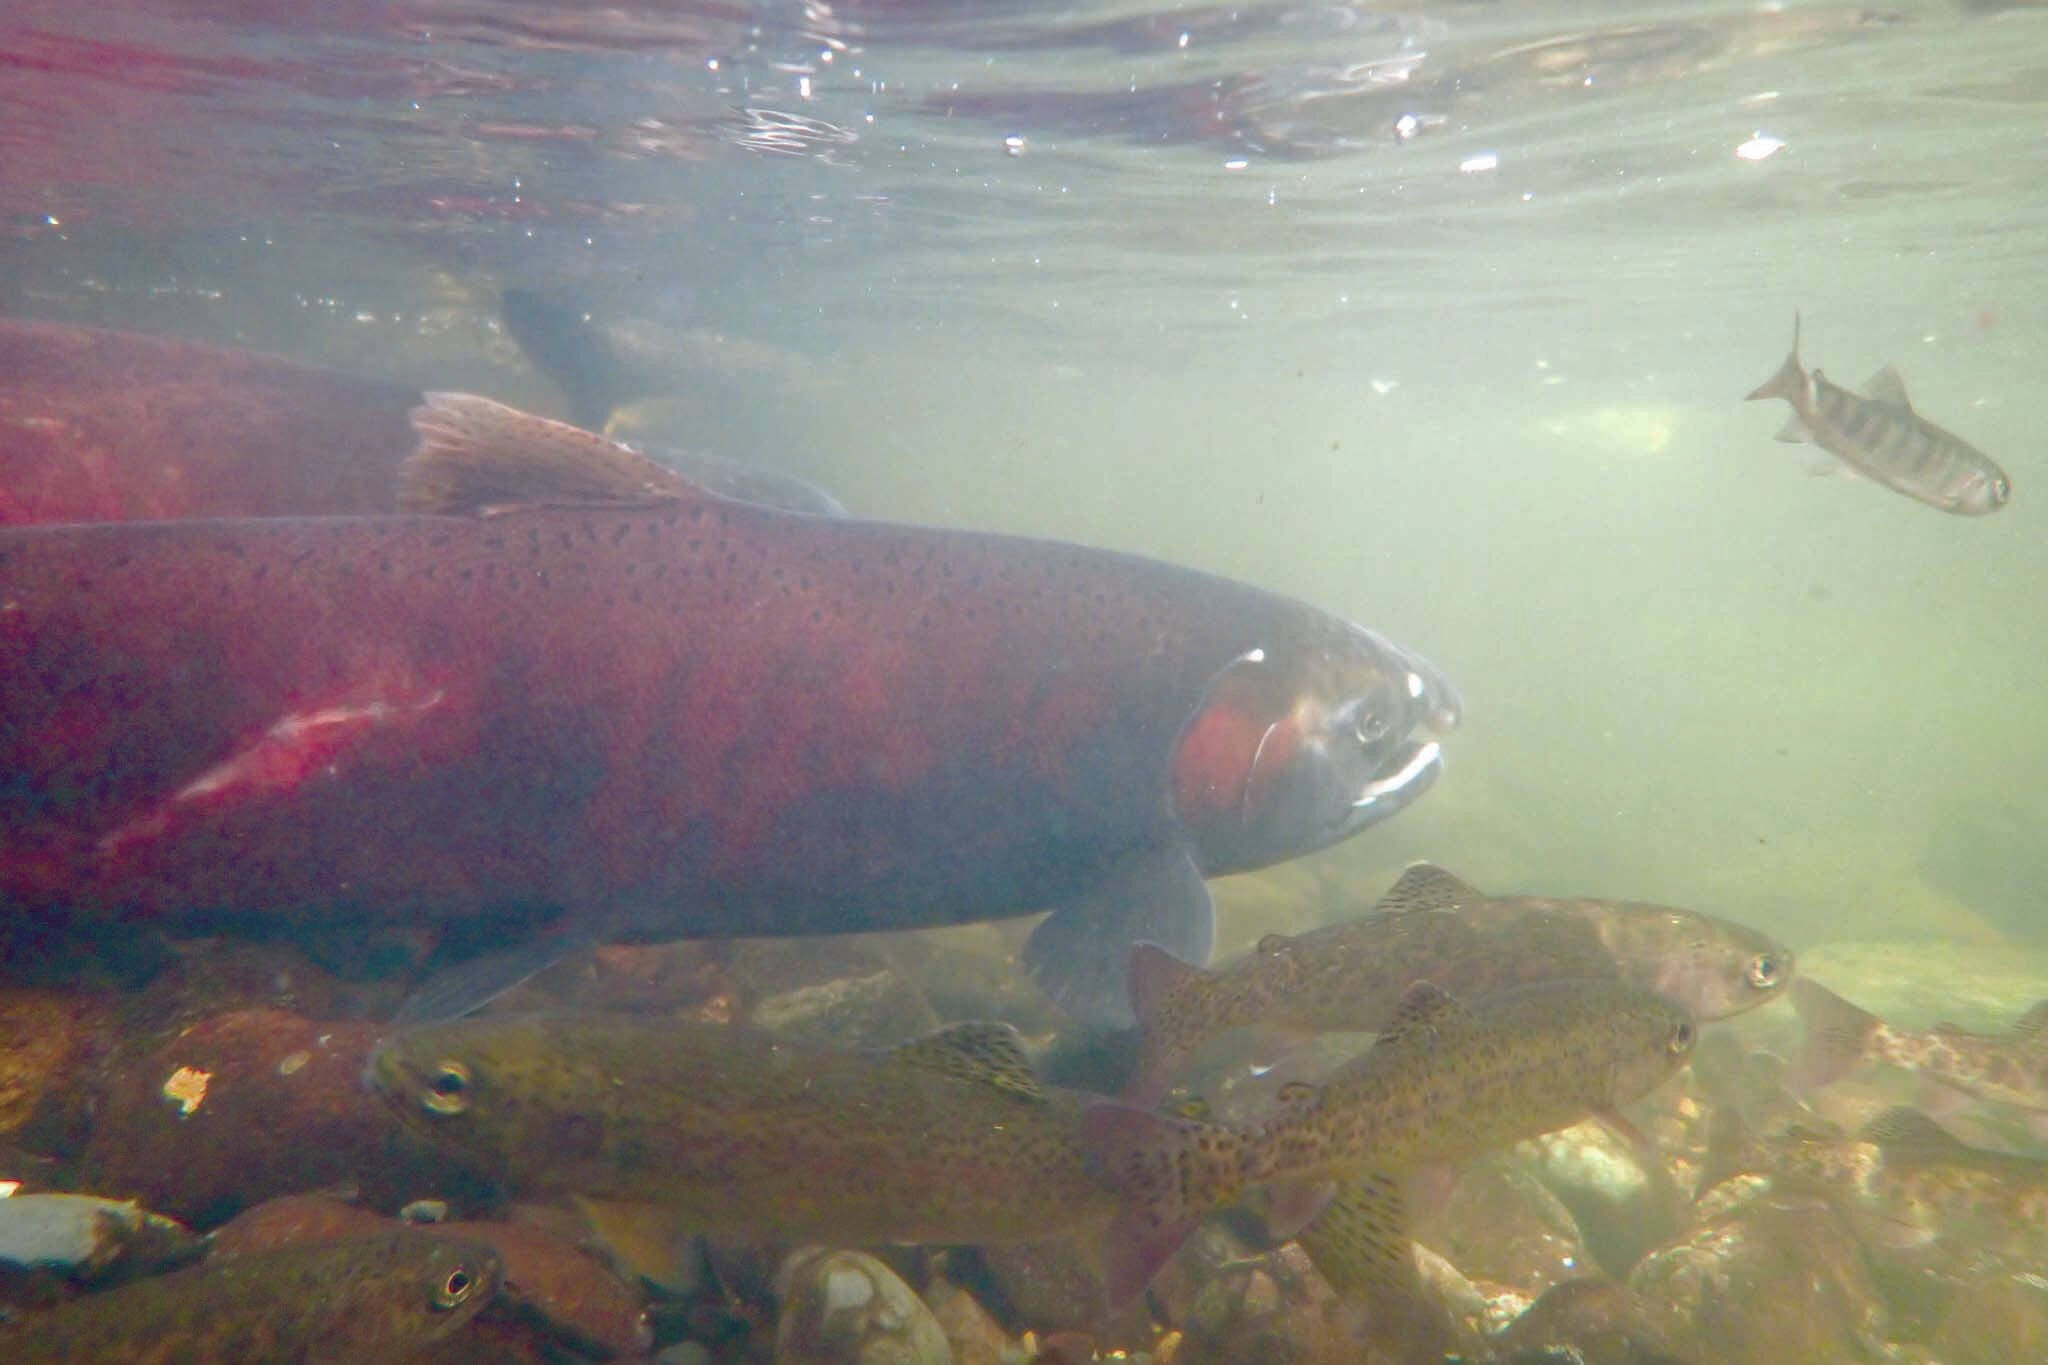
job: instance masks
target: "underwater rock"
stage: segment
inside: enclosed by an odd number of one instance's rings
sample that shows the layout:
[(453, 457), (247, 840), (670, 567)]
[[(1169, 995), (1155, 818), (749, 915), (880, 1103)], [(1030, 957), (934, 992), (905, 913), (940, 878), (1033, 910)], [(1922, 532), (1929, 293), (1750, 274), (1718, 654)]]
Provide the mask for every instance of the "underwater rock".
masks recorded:
[(2015, 1362), (2048, 1359), (2048, 1281), (2036, 1270), (2000, 1270), (1970, 1279), (1951, 1299), (1940, 1325), (1929, 1344), (1934, 1358), (1946, 1365), (2011, 1365)]
[[(2010, 942), (1962, 943), (1935, 927), (1936, 937), (1897, 942), (1877, 941), (1832, 942), (1801, 952), (1800, 972), (1898, 1028), (1923, 1029), (1940, 1020), (1974, 1031), (2002, 1032), (2037, 1002), (2048, 997), (2048, 949)], [(1797, 1028), (1788, 1015), (1779, 1019), (1796, 1037)]]
[(28, 1269), (46, 1269), (82, 1283), (107, 1279), (116, 1274), (148, 1273), (194, 1259), (202, 1246), (183, 1225), (145, 1210), (133, 1202), (112, 1200), (84, 1194), (36, 1193), (0, 1199), (0, 1265)]
[(1440, 1252), (1468, 1278), (1513, 1287), (1535, 1297), (1556, 1284), (1586, 1275), (1589, 1259), (1579, 1228), (1569, 1209), (1523, 1163), (1508, 1155), (1481, 1160), (1462, 1171), (1439, 1209), (1430, 1210), (1426, 1201), (1418, 1198), (1417, 1237)]
[(1535, 1174), (1573, 1216), (1586, 1249), (1609, 1274), (1624, 1275), (1645, 1253), (1676, 1236), (1685, 1226), (1682, 1198), (1660, 1160), (1647, 1168), (1635, 1147), (1602, 1123), (1587, 1121), (1524, 1143), (1517, 1150), (1530, 1158)]
[(1009, 1338), (1000, 1325), (968, 1291), (940, 1277), (927, 1287), (924, 1298), (950, 1347), (954, 1365), (1010, 1365), (1022, 1355), (1021, 1348)]
[(1582, 1278), (1556, 1283), (1494, 1341), (1499, 1357), (1511, 1365), (1562, 1365), (1691, 1365), (1708, 1359), (1682, 1344), (1675, 1330), (1654, 1305), (1610, 1280)]
[(752, 1010), (752, 1024), (783, 1037), (820, 1044), (881, 1046), (927, 1033), (938, 1027), (940, 1020), (924, 996), (892, 970), (887, 968), (867, 974), (839, 977), (813, 985), (803, 986), (760, 999)]
[(1224, 1230), (1210, 1226), (1192, 1238), (1154, 1285), (1172, 1324), (1181, 1334), (1174, 1365), (1234, 1365), (1246, 1361), (1281, 1361), (1305, 1365), (1436, 1365), (1449, 1353), (1484, 1358), (1473, 1314), (1481, 1305), (1481, 1297), (1438, 1257), (1421, 1256), (1423, 1296), (1418, 1302), (1359, 1304), (1340, 1299), (1313, 1267), (1305, 1251), (1291, 1243), (1264, 1254), (1248, 1254)]
[(97, 1121), (82, 1162), (87, 1184), (126, 1195), (201, 1227), (217, 1224), (250, 1205), (280, 1194), (354, 1182), (370, 1207), (396, 1207), (426, 1190), (449, 1193), (480, 1189), (462, 1167), (405, 1132), (360, 1078), (381, 1026), (358, 1021), (316, 1021), (266, 1007), (202, 1019), (163, 1043), (111, 1064), (99, 1100)]
[(1099, 1250), (1080, 1237), (980, 1246), (975, 1253), (985, 1271), (990, 1290), (981, 1299), (1013, 1333), (1034, 1332), (1040, 1339), (1081, 1329), (1098, 1338), (1104, 1349), (1136, 1350), (1149, 1346), (1155, 1337), (1140, 1305), (1125, 1311), (1108, 1324), (1102, 1322), (1107, 1293), (1098, 1270)]
[(1692, 1340), (1714, 1343), (1716, 1357), (1729, 1365), (1788, 1365), (1883, 1358), (1887, 1313), (1855, 1240), (1841, 1218), (1823, 1201), (1802, 1199), (1755, 1201), (1646, 1257), (1628, 1277), (1628, 1288), (1644, 1299), (1668, 1306)]
[[(83, 1107), (84, 1094), (76, 1082), (112, 1044), (115, 1019), (113, 1001), (97, 994), (0, 984), (0, 1137), (23, 1136), (54, 1148), (66, 1145), (62, 1132), (78, 1126), (75, 1114), (69, 1123), (58, 1113)], [(35, 1133), (25, 1133), (33, 1122)]]
[(777, 1323), (775, 1357), (778, 1365), (949, 1365), (952, 1349), (931, 1311), (896, 1274), (871, 1255), (855, 1251), (806, 1248), (791, 1254), (778, 1272), (777, 1287), (782, 1306)]

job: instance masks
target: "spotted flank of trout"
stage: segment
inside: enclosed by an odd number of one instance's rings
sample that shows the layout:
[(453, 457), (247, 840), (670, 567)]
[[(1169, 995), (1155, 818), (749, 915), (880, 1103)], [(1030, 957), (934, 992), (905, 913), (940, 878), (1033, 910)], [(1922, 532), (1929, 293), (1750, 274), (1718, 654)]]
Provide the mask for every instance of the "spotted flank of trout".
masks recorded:
[[(1396, 1193), (1400, 1177), (1421, 1165), (1462, 1160), (1597, 1114), (1608, 1115), (1657, 1086), (1690, 1056), (1697, 1030), (1689, 1010), (1662, 995), (1615, 981), (1574, 980), (1510, 990), (1467, 1007), (1426, 981), (1409, 988), (1374, 1047), (1320, 1084), (1290, 1086), (1264, 1120), (1238, 1125), (1171, 1117), (1112, 1102), (1092, 1104), (1082, 1118), (1082, 1139), (1095, 1169), (1121, 1192), (1124, 1201), (1111, 1230), (1107, 1261), (1112, 1303), (1126, 1302), (1140, 1293), (1204, 1214), (1263, 1187), (1272, 1197), (1268, 1219), (1282, 1236), (1304, 1227), (1335, 1198), (1344, 1226), (1328, 1238), (1358, 1266), (1395, 1273), (1409, 1256)], [(1317, 1251), (1313, 1229), (1303, 1244)]]
[(618, 1205), (652, 1206), (681, 1226), (704, 1232), (856, 1245), (892, 1242), (1001, 1242), (1034, 1240), (1105, 1225), (1116, 1206), (1113, 1192), (1090, 1176), (1078, 1144), (1079, 1098), (1042, 1087), (1008, 1025), (965, 1022), (881, 1053), (798, 1045), (743, 1028), (612, 1015), (486, 1018), (414, 1028), (387, 1043), (370, 1060), (369, 1077), (404, 1122), (431, 1140), (467, 1154), (521, 1195), (558, 1193), (576, 1196), (589, 1212), (625, 1217)]
[(221, 1365), (345, 1362), (355, 1365), (409, 1358), (413, 1351), (455, 1331), (489, 1302), (500, 1286), (501, 1267), (498, 1255), (479, 1243), (423, 1235), (409, 1229), (332, 1244), (255, 1254), (144, 1279), (0, 1326), (0, 1359), (12, 1365)]
[(1918, 1110), (1899, 1105), (1878, 1115), (1855, 1138), (1799, 1127), (1761, 1143), (1761, 1165), (1774, 1192), (1813, 1193), (1831, 1201), (1845, 1213), (1871, 1243), (1892, 1248), (1912, 1248), (1940, 1239), (2037, 1263), (2048, 1257), (2048, 1160), (1969, 1146)]
[(1959, 437), (1920, 416), (1911, 405), (1900, 374), (1888, 364), (1871, 377), (1861, 395), (1833, 383), (1818, 370), (1807, 371), (1799, 357), (1800, 318), (1796, 312), (1792, 350), (1777, 373), (1747, 396), (1748, 401), (1783, 397), (1793, 413), (1776, 437), (1782, 442), (1814, 442), (1864, 476), (1937, 509), (1960, 515), (1983, 516), (2005, 505), (2011, 494), (2010, 478), (1992, 459)]
[(1977, 1034), (1943, 1022), (1923, 1032), (1897, 1028), (1810, 980), (1795, 982), (1791, 998), (1807, 1029), (1802, 1050), (1787, 1079), (1798, 1090), (1815, 1090), (1863, 1065), (1890, 1064), (1980, 1099), (2034, 1111), (2048, 1111), (2048, 999), (2035, 1003), (2006, 1034)]
[(1695, 911), (1631, 901), (1486, 895), (1434, 863), (1410, 866), (1370, 915), (1296, 936), (1270, 935), (1249, 954), (1209, 971), (1189, 965), (1154, 945), (1140, 944), (1132, 951), (1130, 991), (1142, 1030), (1138, 1064), (1124, 1099), (1142, 1108), (1158, 1103), (1186, 1059), (1211, 1039), (1236, 1029), (1263, 1025), (1294, 1035), (1381, 1029), (1411, 984), (1426, 980), (1459, 999), (1476, 999), (1510, 988), (1566, 978), (1616, 979), (1659, 991), (1683, 1003), (1700, 1021), (1723, 1018), (1775, 1000), (1794, 976), (1793, 952), (1763, 933)]

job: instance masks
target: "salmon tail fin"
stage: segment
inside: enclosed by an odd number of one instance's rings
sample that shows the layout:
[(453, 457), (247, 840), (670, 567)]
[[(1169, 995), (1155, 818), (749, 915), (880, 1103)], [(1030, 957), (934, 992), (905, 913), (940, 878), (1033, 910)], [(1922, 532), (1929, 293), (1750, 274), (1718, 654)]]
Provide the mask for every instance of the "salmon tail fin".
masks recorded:
[(1776, 373), (1764, 383), (1746, 395), (1746, 402), (1780, 397), (1793, 403), (1796, 410), (1807, 386), (1807, 375), (1800, 358), (1800, 314), (1795, 310), (1794, 333), (1790, 352)]
[(409, 415), (420, 444), (400, 467), (399, 505), (404, 511), (445, 515), (489, 515), (532, 505), (643, 505), (700, 495), (697, 485), (657, 461), (596, 434), (471, 394), (431, 392)]
[(1140, 1108), (1152, 1108), (1166, 1093), (1185, 1051), (1170, 1028), (1162, 1027), (1160, 1014), (1169, 999), (1212, 974), (1184, 961), (1153, 942), (1140, 942), (1132, 946), (1128, 964), (1128, 989), (1141, 1036), (1138, 1061), (1124, 1094), (1125, 1101)]
[[(1110, 1227), (1105, 1260), (1105, 1284), (1113, 1312), (1136, 1300), (1197, 1226), (1202, 1215), (1234, 1191), (1235, 1179), (1216, 1180), (1218, 1156), (1236, 1147), (1235, 1135), (1221, 1126), (1168, 1117), (1107, 1100), (1090, 1105), (1081, 1118), (1080, 1138), (1091, 1172), (1118, 1191), (1122, 1202)], [(1223, 1189), (1206, 1189), (1197, 1194), (1196, 1183)]]
[(1799, 1093), (1810, 1093), (1845, 1075), (1863, 1060), (1882, 1021), (1807, 978), (1794, 981), (1790, 996), (1806, 1030), (1801, 1052), (1788, 1073), (1787, 1082)]

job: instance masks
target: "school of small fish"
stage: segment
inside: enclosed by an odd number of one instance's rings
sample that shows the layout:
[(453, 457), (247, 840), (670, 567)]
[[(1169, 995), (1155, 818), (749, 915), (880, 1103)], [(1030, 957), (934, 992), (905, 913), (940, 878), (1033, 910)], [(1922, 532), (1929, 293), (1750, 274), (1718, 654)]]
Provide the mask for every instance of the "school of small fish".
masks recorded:
[[(1999, 1143), (1983, 1112), (2048, 1129), (2048, 999), (1998, 1033), (1897, 1027), (1799, 974), (1789, 947), (1741, 922), (1648, 901), (1488, 893), (1424, 861), (1361, 912), (1213, 964), (1209, 877), (1283, 862), (1372, 828), (1429, 791), (1463, 703), (1432, 664), (1371, 630), (1241, 584), (1074, 546), (864, 521), (809, 484), (706, 456), (645, 452), (478, 397), (354, 383), (257, 357), (75, 328), (0, 323), (16, 397), (76, 415), (77, 468), (47, 442), (0, 459), (51, 465), (0, 528), (0, 1361), (846, 1361), (1320, 1360), (1666, 1362), (2020, 1359), (2005, 1342), (2048, 1340), (2048, 1155)], [(1889, 366), (1855, 394), (1801, 362), (1797, 314), (1791, 355), (1749, 398), (1788, 401), (1784, 441), (1813, 441), (1860, 475), (1942, 511), (1984, 516), (2012, 497), (2000, 466), (1915, 410)], [(201, 393), (210, 382), (240, 411), (328, 401), (380, 434), (253, 510), (239, 502), (271, 454), (203, 424), (150, 429), (124, 474), (115, 433), (88, 421), (106, 387)], [(622, 342), (534, 293), (506, 291), (506, 324), (593, 429), (638, 393)], [(812, 940), (805, 935), (982, 923), (1051, 908), (1029, 941)], [(1735, 1028), (1784, 995), (1805, 1027), (1789, 1060)], [(1859, 1098), (1883, 1075), (1917, 1086), (1913, 1104)], [(184, 473), (137, 502), (142, 465)], [(107, 925), (134, 931), (133, 957), (102, 952)]]

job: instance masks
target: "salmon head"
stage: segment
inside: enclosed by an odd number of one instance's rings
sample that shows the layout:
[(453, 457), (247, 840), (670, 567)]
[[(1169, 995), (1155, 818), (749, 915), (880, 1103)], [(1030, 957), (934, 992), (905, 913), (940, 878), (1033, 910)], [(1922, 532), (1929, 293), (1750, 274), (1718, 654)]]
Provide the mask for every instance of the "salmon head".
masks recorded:
[(1458, 696), (1439, 669), (1375, 632), (1332, 619), (1302, 639), (1248, 649), (1212, 677), (1197, 711), (1181, 734), (1173, 756), (1172, 791), (1175, 813), (1193, 839), (1204, 876), (1261, 868), (1328, 846), (1403, 811), (1430, 788), (1442, 767), (1436, 736), (1456, 726), (1462, 713)]

